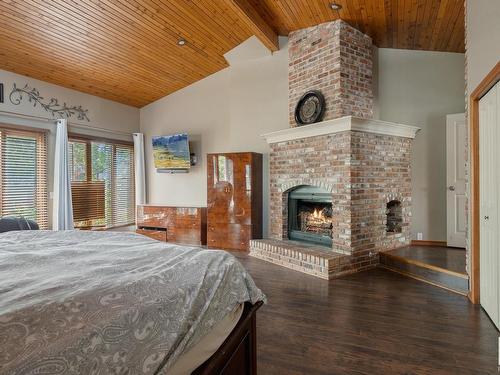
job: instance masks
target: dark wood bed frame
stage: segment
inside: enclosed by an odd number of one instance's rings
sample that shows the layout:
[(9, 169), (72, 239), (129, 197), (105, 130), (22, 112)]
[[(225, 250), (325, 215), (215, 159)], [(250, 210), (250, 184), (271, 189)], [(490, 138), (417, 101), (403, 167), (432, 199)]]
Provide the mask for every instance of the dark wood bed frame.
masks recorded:
[(236, 326), (218, 350), (205, 362), (194, 371), (191, 375), (213, 375), (217, 374), (224, 375), (257, 375), (256, 348), (256, 312), (264, 303), (260, 301), (255, 304), (246, 303), (241, 317)]

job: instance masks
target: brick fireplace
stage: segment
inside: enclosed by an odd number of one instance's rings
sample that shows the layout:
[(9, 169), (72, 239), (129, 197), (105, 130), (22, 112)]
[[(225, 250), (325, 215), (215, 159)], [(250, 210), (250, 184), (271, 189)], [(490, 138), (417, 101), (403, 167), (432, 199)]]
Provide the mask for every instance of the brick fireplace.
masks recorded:
[[(418, 128), (410, 126), (371, 119), (373, 113), (371, 39), (340, 20), (291, 33), (289, 41), (289, 72), (290, 128), (264, 135), (270, 146), (270, 239), (251, 241), (250, 255), (326, 279), (374, 267), (378, 264), (378, 252), (409, 244), (411, 212), (411, 147)], [(324, 122), (298, 127), (294, 122), (293, 110), (300, 95), (311, 89), (320, 90), (324, 94), (327, 108)]]

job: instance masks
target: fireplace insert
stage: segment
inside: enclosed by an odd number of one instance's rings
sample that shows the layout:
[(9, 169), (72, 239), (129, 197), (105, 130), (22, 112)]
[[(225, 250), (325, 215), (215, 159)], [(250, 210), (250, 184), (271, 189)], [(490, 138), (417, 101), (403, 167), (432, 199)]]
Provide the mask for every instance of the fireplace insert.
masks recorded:
[(288, 198), (288, 235), (289, 239), (332, 247), (332, 197), (330, 192), (317, 187), (304, 185), (296, 188), (289, 193)]

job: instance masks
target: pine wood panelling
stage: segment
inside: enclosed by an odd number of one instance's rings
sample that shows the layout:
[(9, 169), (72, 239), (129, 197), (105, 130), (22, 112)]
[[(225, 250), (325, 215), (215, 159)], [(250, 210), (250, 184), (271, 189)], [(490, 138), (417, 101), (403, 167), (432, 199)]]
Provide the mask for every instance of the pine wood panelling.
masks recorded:
[[(253, 5), (259, 9), (263, 18), (281, 35), (286, 35), (292, 31), (340, 18), (371, 36), (378, 47), (457, 52), (464, 52), (464, 0), (307, 0), (291, 0), (287, 1), (265, 0), (250, 0)], [(329, 6), (332, 1), (342, 5), (342, 9), (338, 11), (332, 11)]]
[(256, 9), (246, 0), (228, 0), (227, 2), (230, 6), (248, 26), (259, 39), (273, 52), (279, 49), (278, 35), (262, 18)]
[[(56, 0), (50, 1), (38, 0), (12, 1), (2, 1), (2, 10), (0, 14), (0, 69), (4, 69), (134, 106), (140, 107), (203, 78), (228, 66), (222, 55), (252, 35), (252, 31), (224, 1), (144, 0)], [(184, 47), (177, 46), (177, 40), (182, 37), (188, 41)]]
[[(277, 35), (287, 35), (291, 31), (340, 18), (371, 36), (378, 47), (385, 47), (464, 52), (464, 11), (463, 0), (337, 0), (344, 7), (338, 12), (330, 10), (329, 0), (190, 0), (1, 0), (0, 25), (0, 68), (134, 106), (141, 107), (218, 71), (227, 66), (224, 54), (255, 33), (271, 51), (278, 48)], [(177, 46), (177, 40), (182, 37), (188, 42), (184, 47)]]

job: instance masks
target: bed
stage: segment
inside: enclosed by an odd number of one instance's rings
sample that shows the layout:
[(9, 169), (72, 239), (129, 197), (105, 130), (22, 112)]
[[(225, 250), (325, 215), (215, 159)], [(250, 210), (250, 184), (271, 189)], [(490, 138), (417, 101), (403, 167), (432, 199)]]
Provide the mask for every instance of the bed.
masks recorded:
[(255, 314), (266, 298), (239, 262), (229, 253), (162, 243), (134, 233), (115, 232), (49, 231), (17, 231), (0, 234), (0, 365), (0, 374), (190, 374), (255, 374)]

